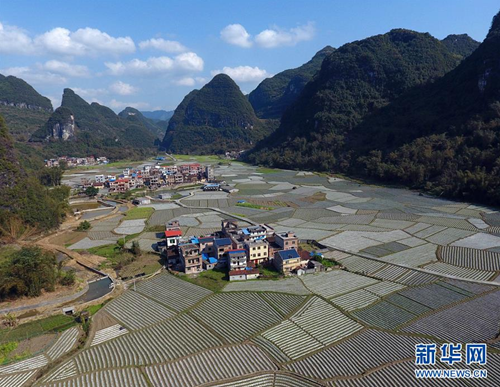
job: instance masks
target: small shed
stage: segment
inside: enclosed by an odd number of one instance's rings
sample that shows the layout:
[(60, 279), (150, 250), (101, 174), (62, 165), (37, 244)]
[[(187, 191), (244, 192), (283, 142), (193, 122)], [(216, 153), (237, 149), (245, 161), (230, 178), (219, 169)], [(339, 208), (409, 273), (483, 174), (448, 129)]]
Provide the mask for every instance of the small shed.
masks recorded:
[(247, 280), (246, 279), (246, 270), (231, 270), (233, 271), (229, 271), (229, 281)]

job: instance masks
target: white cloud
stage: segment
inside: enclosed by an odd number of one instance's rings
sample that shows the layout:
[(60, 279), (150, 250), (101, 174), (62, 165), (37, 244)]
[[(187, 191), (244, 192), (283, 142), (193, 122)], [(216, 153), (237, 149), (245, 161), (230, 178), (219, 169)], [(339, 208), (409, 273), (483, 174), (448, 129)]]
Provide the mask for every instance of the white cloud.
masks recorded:
[(192, 52), (187, 52), (174, 57), (174, 63), (175, 67), (182, 70), (191, 71), (196, 71), (194, 72), (202, 71), (204, 64), (203, 59), (196, 54)]
[(180, 86), (194, 86), (196, 83), (195, 79), (191, 77), (186, 77), (176, 80), (173, 81), (174, 84)]
[(110, 74), (119, 76), (124, 74), (144, 76), (153, 75), (157, 75), (177, 71), (202, 71), (204, 63), (202, 58), (192, 52), (188, 52), (176, 56), (174, 59), (165, 56), (159, 57), (151, 57), (144, 61), (136, 58), (128, 62), (106, 62), (105, 64), (108, 68)]
[(277, 27), (271, 29), (267, 29), (259, 33), (255, 38), (256, 45), (266, 48), (272, 48), (280, 46), (293, 46), (300, 42), (311, 40), (315, 34), (314, 24), (310, 22), (304, 25), (288, 30), (281, 29)]
[(108, 34), (97, 29), (88, 27), (79, 29), (73, 32), (66, 28), (58, 27), (32, 38), (27, 32), (15, 26), (11, 26), (0, 24), (0, 52), (11, 54), (36, 55), (54, 54), (68, 56), (79, 56), (88, 55), (95, 56), (101, 54), (129, 54), (135, 52), (135, 45), (133, 41), (130, 37), (113, 37)]
[(241, 24), (232, 24), (225, 27), (220, 33), (221, 39), (230, 44), (246, 48), (251, 47), (254, 43), (259, 46), (265, 48), (272, 48), (282, 46), (293, 46), (300, 42), (310, 40), (314, 37), (315, 33), (314, 23), (310, 22), (288, 30), (277, 27), (273, 27), (262, 31), (252, 39), (252, 37)]
[(17, 27), (13, 26), (4, 25), (0, 23), (0, 52), (10, 54), (20, 54), (24, 55), (33, 53), (34, 48), (31, 39), (25, 31)]
[(206, 82), (206, 78), (200, 77), (184, 77), (182, 78), (172, 81), (173, 84), (181, 86), (194, 86), (197, 84), (202, 84)]
[(39, 67), (50, 72), (56, 73), (64, 75), (71, 77), (86, 77), (90, 76), (90, 72), (86, 66), (80, 65), (69, 64), (69, 63), (56, 60), (51, 60), (40, 66)]
[(88, 101), (101, 103), (101, 97), (107, 94), (108, 94), (108, 90), (104, 88), (87, 88), (71, 87), (72, 90), (78, 95)]
[(87, 27), (79, 29), (73, 32), (65, 28), (58, 27), (34, 38), (34, 44), (40, 51), (63, 55), (74, 56), (105, 54), (129, 54), (135, 52), (135, 45), (133, 41), (130, 37), (113, 37), (108, 34), (97, 29)]
[(42, 70), (36, 70), (32, 68), (28, 67), (10, 67), (8, 68), (0, 69), (0, 73), (6, 75), (11, 75), (22, 79), (31, 84), (64, 84), (68, 81), (65, 77), (59, 74), (55, 74)]
[(230, 44), (246, 48), (248, 48), (252, 46), (251, 36), (241, 24), (230, 24), (223, 29), (220, 33), (221, 39)]
[(231, 77), (234, 81), (241, 82), (258, 82), (268, 77), (273, 76), (265, 70), (258, 67), (244, 66), (238, 66), (236, 67), (225, 67), (221, 70), (215, 70), (211, 72), (213, 76), (222, 73), (226, 74)]
[(123, 96), (135, 94), (138, 90), (137, 88), (129, 84), (125, 83), (121, 81), (118, 81), (110, 85), (110, 91)]
[(126, 107), (132, 107), (138, 109), (146, 109), (150, 107), (149, 103), (145, 102), (127, 102), (119, 101), (115, 99), (112, 99), (107, 105), (113, 109), (123, 109)]
[(139, 47), (142, 49), (154, 49), (162, 51), (169, 53), (178, 53), (187, 51), (187, 48), (177, 41), (165, 40), (161, 38), (153, 38), (148, 40), (139, 42)]

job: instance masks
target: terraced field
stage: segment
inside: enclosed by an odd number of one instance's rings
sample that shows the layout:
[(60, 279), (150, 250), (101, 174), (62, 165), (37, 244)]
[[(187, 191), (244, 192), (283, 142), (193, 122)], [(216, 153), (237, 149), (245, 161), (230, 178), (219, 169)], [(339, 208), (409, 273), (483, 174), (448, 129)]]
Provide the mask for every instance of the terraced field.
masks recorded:
[(279, 322), (282, 318), (281, 314), (276, 311), (272, 306), (256, 293), (222, 293), (213, 296), (194, 308), (190, 313), (223, 337), (230, 342), (237, 342), (245, 339)]
[(176, 314), (172, 310), (167, 308), (161, 304), (150, 299), (137, 292), (131, 291), (126, 292), (120, 297), (107, 304), (104, 309), (117, 320), (123, 323), (127, 327), (131, 329), (139, 329), (167, 319), (174, 316)]
[[(0, 386), (19, 387), (39, 378), (35, 385), (44, 387), (185, 386), (263, 387), (356, 386), (459, 386), (461, 381), (416, 381), (413, 372), (414, 344), (422, 342), (468, 342), (492, 340), (498, 333), (500, 318), (500, 293), (496, 284), (486, 285), (476, 280), (491, 280), (500, 274), (500, 212), (494, 209), (420, 196), (412, 191), (366, 186), (338, 178), (303, 172), (275, 170), (262, 172), (254, 167), (236, 163), (215, 166), (216, 176), (240, 191), (232, 194), (194, 192), (181, 201), (187, 208), (171, 202), (152, 202), (154, 211), (149, 219), (127, 219), (122, 213), (91, 222), (93, 227), (72, 248), (86, 248), (114, 243), (121, 234), (141, 233), (133, 238), (149, 252), (157, 239), (156, 228), (175, 218), (180, 221), (184, 235), (199, 236), (219, 229), (221, 220), (233, 214), (244, 215), (250, 221), (268, 224), (278, 232), (292, 230), (303, 240), (316, 240), (325, 248), (321, 250), (325, 257), (338, 261), (345, 269), (278, 280), (228, 283), (221, 291), (216, 293), (165, 273), (137, 283), (136, 291), (128, 290), (99, 311), (117, 321), (97, 331), (83, 349), (68, 356), (79, 338), (76, 328), (63, 332), (48, 350), (22, 361), (0, 366)], [(468, 380), (466, 385), (500, 386), (498, 343), (493, 341), (489, 347), (488, 380), (481, 384)], [(273, 208), (268, 210), (236, 206), (239, 199)], [(225, 214), (207, 208), (199, 209), (194, 206), (221, 208)], [(73, 182), (80, 183), (80, 175)]]

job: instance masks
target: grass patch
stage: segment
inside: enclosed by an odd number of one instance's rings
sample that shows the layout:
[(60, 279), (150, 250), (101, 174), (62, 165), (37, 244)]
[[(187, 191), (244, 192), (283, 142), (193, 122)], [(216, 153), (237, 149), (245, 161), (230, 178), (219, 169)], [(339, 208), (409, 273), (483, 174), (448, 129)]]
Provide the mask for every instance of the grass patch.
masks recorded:
[(153, 214), (154, 210), (154, 208), (150, 207), (136, 207), (129, 210), (125, 213), (126, 217), (124, 220), (146, 219), (150, 219), (148, 218)]
[(182, 198), (184, 196), (178, 193), (175, 193), (175, 194), (171, 196), (172, 201), (173, 200), (177, 200)]
[(0, 330), (0, 343), (11, 342), (18, 342), (33, 337), (49, 333), (59, 332), (67, 329), (77, 324), (74, 317), (63, 315), (58, 315), (22, 324), (13, 329), (9, 328), (3, 329)]
[(277, 169), (262, 167), (258, 167), (256, 171), (256, 172), (265, 174), (269, 174), (276, 173), (281, 172), (279, 171), (281, 170)]
[(236, 206), (241, 207), (257, 209), (264, 210), (273, 210), (273, 207), (269, 207), (251, 203), (246, 202), (244, 203), (236, 203)]
[(246, 215), (237, 213), (232, 213), (232, 215), (239, 216), (240, 217), (244, 217), (245, 219)]
[(227, 273), (225, 271), (217, 269), (210, 270), (204, 271), (195, 276), (190, 276), (183, 274), (179, 275), (180, 278), (188, 282), (201, 286), (210, 290), (214, 292), (218, 292), (222, 290), (224, 286), (228, 283), (227, 277)]
[(260, 279), (271, 280), (279, 279), (283, 277), (283, 274), (275, 269), (274, 266), (269, 265), (265, 266), (263, 265), (259, 265), (258, 268), (260, 272)]
[(104, 303), (100, 303), (102, 304), (93, 305), (87, 308), (88, 311), (90, 315), (93, 315), (99, 311), (104, 305)]

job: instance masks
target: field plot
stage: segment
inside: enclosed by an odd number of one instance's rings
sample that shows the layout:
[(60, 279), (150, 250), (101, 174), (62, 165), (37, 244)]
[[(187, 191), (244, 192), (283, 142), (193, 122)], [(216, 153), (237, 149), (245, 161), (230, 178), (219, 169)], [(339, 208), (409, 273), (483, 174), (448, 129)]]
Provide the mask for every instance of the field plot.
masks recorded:
[(413, 314), (418, 315), (431, 311), (432, 309), (424, 305), (410, 299), (399, 294), (393, 294), (385, 298), (385, 302), (386, 301), (399, 307)]
[(460, 267), (445, 263), (441, 262), (437, 262), (424, 266), (425, 269), (439, 273), (454, 276), (461, 278), (465, 278), (486, 281), (492, 278), (494, 274), (494, 272), (472, 269), (464, 267)]
[(487, 291), (495, 289), (493, 288), (495, 287), (482, 284), (478, 284), (474, 283), (461, 281), (452, 279), (447, 279), (443, 282), (451, 284), (456, 287), (467, 291), (474, 294), (480, 294)]
[(297, 277), (279, 280), (270, 280), (266, 281), (262, 280), (256, 281), (241, 281), (231, 282), (224, 287), (223, 291), (244, 291), (267, 292), (278, 292), (302, 295), (306, 295), (311, 294)]
[(417, 316), (402, 309), (399, 307), (384, 301), (381, 302), (363, 309), (355, 311), (352, 314), (369, 325), (387, 329), (394, 329), (400, 325), (409, 321)]
[(49, 374), (43, 379), (43, 383), (47, 383), (52, 382), (77, 376), (78, 372), (76, 367), (76, 363), (72, 360), (69, 360)]
[[(289, 319), (325, 345), (328, 345), (336, 341), (348, 336), (364, 327), (347, 317), (334, 307), (326, 302), (314, 296), (297, 312)], [(317, 316), (323, 316), (319, 320)]]
[(259, 295), (261, 295), (264, 299), (270, 303), (281, 313), (285, 316), (291, 313), (303, 303), (306, 297), (304, 296), (286, 294), (278, 293), (263, 293)]
[(31, 371), (45, 366), (48, 364), (48, 360), (46, 356), (42, 354), (25, 360), (20, 361), (7, 365), (0, 366), (0, 376), (17, 372)]
[(221, 293), (209, 298), (192, 310), (191, 313), (213, 329), (216, 332), (230, 342), (236, 342), (247, 338), (279, 322), (283, 318), (271, 305), (255, 293)]
[(258, 348), (252, 345), (239, 345), (236, 346), (212, 349), (168, 364), (146, 367), (145, 371), (152, 383), (156, 387), (175, 387), (180, 386), (193, 387), (212, 382), (239, 377), (258, 372), (269, 371), (273, 371), (277, 369), (268, 357)]
[(365, 307), (373, 303), (378, 301), (380, 298), (376, 295), (363, 289), (360, 289), (331, 299), (331, 302), (338, 306), (347, 311), (351, 311)]
[(5, 387), (19, 387), (24, 385), (36, 372), (36, 370), (31, 371), (5, 376), (0, 376), (0, 386)]
[(427, 284), (439, 280), (441, 277), (426, 273), (417, 271), (409, 270), (398, 278), (397, 282), (410, 286), (413, 286)]
[(384, 261), (391, 263), (405, 265), (412, 267), (417, 267), (424, 264), (432, 262), (437, 260), (436, 256), (436, 252), (437, 246), (429, 243), (424, 245), (419, 246), (395, 253), (384, 257)]
[(432, 309), (437, 309), (451, 303), (457, 302), (465, 299), (467, 296), (437, 284), (432, 284), (414, 288), (409, 288), (402, 291), (399, 294), (414, 301), (424, 305)]
[(322, 348), (323, 344), (307, 333), (297, 325), (289, 320), (286, 320), (277, 326), (270, 329), (262, 334), (262, 337), (271, 342), (285, 354), (288, 359), (295, 359), (305, 355), (311, 352)]
[(430, 242), (438, 245), (445, 246), (454, 242), (457, 240), (470, 236), (474, 234), (474, 232), (453, 228), (448, 228), (433, 235), (425, 239)]
[(180, 311), (190, 307), (197, 303), (203, 298), (213, 293), (206, 289), (174, 277), (174, 276), (167, 273), (158, 275), (151, 279), (141, 282), (136, 286), (137, 292), (145, 295), (164, 305), (177, 311)]
[(131, 290), (126, 292), (118, 298), (107, 304), (104, 308), (108, 313), (126, 326), (131, 329), (140, 329), (152, 324), (156, 323), (174, 316), (175, 313), (158, 303), (134, 291)]
[(386, 265), (383, 263), (356, 256), (351, 256), (346, 258), (342, 259), (341, 264), (345, 267), (350, 271), (351, 271), (363, 274), (370, 275), (380, 269)]
[[(211, 347), (220, 346), (222, 342), (201, 325), (188, 315), (183, 314), (165, 322), (136, 331), (82, 351), (74, 358), (80, 373), (89, 372), (105, 368), (112, 368), (159, 363), (194, 353)], [(182, 331), (189, 332), (189, 335), (175, 335), (171, 333)]]
[(74, 327), (69, 329), (68, 329), (62, 333), (54, 344), (46, 353), (52, 360), (58, 359), (60, 357), (71, 350), (75, 345), (77, 341), (80, 334), (78, 328)]
[(372, 273), (372, 276), (384, 280), (397, 281), (397, 279), (406, 273), (412, 273), (411, 271), (405, 268), (399, 266), (393, 265), (386, 265), (382, 269), (376, 272)]
[(147, 382), (138, 370), (134, 368), (128, 368), (124, 369), (114, 369), (94, 372), (87, 374), (68, 380), (61, 381), (43, 385), (43, 387), (81, 387), (85, 386), (100, 387), (121, 387), (125, 386), (144, 387), (148, 387)]
[(464, 387), (463, 381), (459, 379), (415, 379), (415, 365), (413, 361), (407, 361), (383, 368), (367, 375), (359, 378), (336, 380), (330, 386), (343, 387), (369, 387), (392, 386), (417, 387)]
[[(263, 333), (262, 338), (268, 340), (273, 346), (266, 345), (262, 340), (255, 341), (268, 350), (272, 355), (278, 359), (296, 359), (350, 335), (363, 328), (362, 326), (344, 315), (338, 310), (326, 302), (316, 297), (312, 297), (300, 310), (287, 320)], [(279, 349), (283, 354), (274, 354)]]
[(373, 285), (371, 285), (363, 289), (374, 294), (380, 297), (382, 297), (389, 294), (402, 289), (406, 287), (405, 286), (397, 283), (395, 283), (388, 281), (384, 281)]
[(341, 376), (355, 376), (382, 365), (414, 356), (414, 346), (419, 343), (428, 343), (432, 341), (416, 337), (400, 335), (368, 329), (347, 340), (286, 366), (289, 370), (311, 378), (320, 379), (329, 379)]
[(378, 280), (344, 271), (337, 270), (334, 271), (304, 276), (303, 281), (306, 287), (315, 293), (327, 298), (330, 298), (380, 282)]
[(128, 330), (118, 324), (112, 326), (96, 331), (93, 339), (90, 345), (92, 346), (100, 344), (118, 337), (128, 333)]
[(450, 246), (440, 248), (440, 257), (443, 262), (462, 267), (488, 271), (500, 271), (500, 254), (494, 252), (462, 247)]
[(496, 291), (467, 302), (462, 303), (450, 308), (425, 317), (412, 323), (403, 329), (405, 332), (426, 334), (440, 338), (444, 340), (454, 340), (460, 342), (479, 342), (494, 338), (498, 333), (498, 322), (500, 319), (500, 291)]

